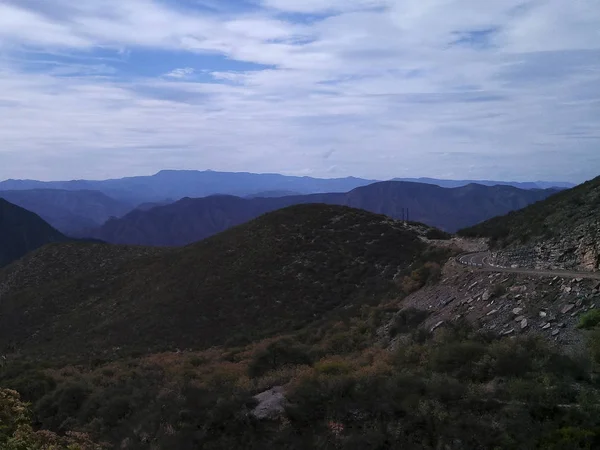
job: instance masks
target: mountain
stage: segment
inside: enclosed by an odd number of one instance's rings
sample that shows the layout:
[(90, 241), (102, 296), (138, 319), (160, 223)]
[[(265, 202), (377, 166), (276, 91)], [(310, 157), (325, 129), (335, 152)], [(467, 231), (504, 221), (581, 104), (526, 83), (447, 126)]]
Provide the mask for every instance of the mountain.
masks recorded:
[(461, 187), (470, 184), (478, 184), (486, 186), (495, 186), (499, 185), (510, 186), (522, 189), (566, 189), (574, 187), (575, 183), (563, 182), (549, 182), (545, 181), (525, 182), (513, 182), (484, 180), (449, 180), (429, 178), (396, 178), (391, 181), (402, 181), (432, 184), (442, 187), (449, 188)]
[[(315, 193), (344, 192), (379, 181), (352, 177), (332, 179), (324, 179), (308, 177), (286, 176), (278, 174), (235, 173), (229, 172), (181, 170), (163, 170), (151, 176), (142, 176), (98, 181), (90, 180), (79, 180), (46, 182), (31, 180), (7, 180), (0, 183), (0, 190), (60, 189), (65, 190), (92, 190), (99, 191), (115, 199), (130, 204), (165, 202), (169, 197), (176, 200), (186, 197), (198, 198), (218, 194), (240, 196), (279, 196), (283, 193), (297, 193), (302, 195)], [(537, 182), (533, 183), (510, 183), (498, 181), (484, 181), (477, 184), (492, 185), (507, 184), (522, 188), (573, 187), (568, 183)], [(421, 178), (419, 179), (405, 179), (400, 181), (414, 181), (446, 187), (458, 187), (473, 183), (469, 181), (458, 181)]]
[(247, 198), (256, 198), (263, 197), (263, 198), (280, 197), (293, 196), (302, 195), (300, 192), (288, 191), (281, 190), (279, 191), (268, 191), (260, 192), (253, 194), (245, 196)]
[[(49, 356), (113, 355), (117, 346), (123, 354), (134, 350), (153, 351), (180, 348), (206, 348), (235, 338), (254, 339), (297, 328), (325, 318), (331, 313), (378, 301), (394, 289), (394, 279), (428, 255), (428, 247), (411, 228), (382, 216), (341, 206), (301, 205), (277, 211), (191, 246), (167, 250), (82, 243), (47, 247), (0, 272), (0, 288), (4, 293), (0, 308), (0, 355), (16, 345), (24, 353)], [(45, 269), (62, 266), (54, 276)]]
[(7, 180), (0, 183), (0, 190), (47, 189), (80, 190), (96, 190), (121, 201), (134, 204), (164, 202), (167, 198), (180, 199), (186, 197), (202, 197), (217, 194), (224, 194), (240, 196), (252, 195), (272, 191), (291, 191), (306, 194), (318, 192), (346, 192), (359, 186), (370, 184), (375, 181), (351, 177), (334, 179), (322, 179), (307, 177), (296, 177), (277, 174), (232, 173), (226, 172), (206, 171), (164, 170), (152, 176), (143, 176), (99, 181), (83, 180), (45, 182), (30, 180)]
[(545, 198), (556, 192), (552, 190), (522, 190), (506, 186), (489, 187), (477, 185), (469, 185), (461, 188), (447, 189), (427, 184), (399, 182), (381, 182), (358, 188), (348, 193), (334, 193), (274, 198), (257, 198), (247, 199), (230, 196), (213, 196), (195, 199), (186, 198), (172, 204), (144, 211), (136, 210), (119, 219), (110, 220), (101, 227), (91, 232), (89, 236), (108, 242), (123, 244), (174, 246), (188, 244), (200, 240), (271, 211), (297, 204), (318, 203), (349, 206), (399, 219), (403, 218), (404, 210), (408, 209), (409, 219), (449, 231), (453, 231), (528, 205)]
[(491, 239), (492, 246), (497, 250), (505, 249), (499, 252), (498, 258), (531, 267), (588, 270), (600, 270), (600, 176), (572, 189), (561, 192), (543, 201), (501, 217), (494, 218), (475, 226), (461, 230), (459, 234), (469, 237), (486, 237)]
[(133, 206), (114, 199), (98, 191), (82, 190), (71, 191), (60, 189), (35, 189), (27, 190), (0, 191), (0, 197), (10, 202), (37, 214), (55, 228), (68, 235), (79, 236), (87, 229), (96, 228), (105, 223), (110, 217), (120, 217), (132, 210)]
[(27, 253), (52, 242), (64, 242), (69, 239), (51, 226), (35, 214), (0, 198), (0, 267), (20, 258)]

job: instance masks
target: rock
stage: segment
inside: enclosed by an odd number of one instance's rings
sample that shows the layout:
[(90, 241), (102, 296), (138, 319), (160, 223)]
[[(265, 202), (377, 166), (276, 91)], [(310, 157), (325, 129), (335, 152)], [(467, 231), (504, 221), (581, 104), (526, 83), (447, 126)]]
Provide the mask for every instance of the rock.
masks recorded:
[(442, 325), (443, 325), (444, 321), (440, 321), (438, 322), (432, 327), (430, 331), (432, 332), (434, 331)]
[(525, 320), (525, 317), (521, 315), (522, 316), (519, 316), (514, 319), (517, 322), (521, 322), (524, 318)]
[(568, 286), (563, 289), (565, 291), (563, 292), (570, 293), (572, 292), (572, 287)]
[(574, 304), (568, 304), (562, 307), (561, 312), (563, 314), (566, 314), (572, 310), (575, 306)]
[(484, 301), (488, 301), (490, 299), (491, 295), (489, 291), (485, 291), (482, 295), (482, 300)]
[(578, 283), (583, 281), (583, 278), (579, 277), (575, 279), (576, 283), (577, 281)]
[(522, 330), (526, 328), (527, 328), (528, 324), (528, 323), (527, 319), (523, 319), (520, 323), (520, 326)]
[(554, 329), (556, 330), (553, 330), (551, 334), (552, 336), (556, 336), (558, 335), (560, 331), (559, 329)]
[(517, 294), (516, 296), (515, 294), (515, 299), (518, 300), (522, 298), (522, 295), (521, 294)]
[(479, 282), (477, 281), (475, 282), (466, 289), (469, 291), (474, 288), (474, 287), (478, 285)]
[(523, 310), (523, 308), (519, 307), (512, 309), (512, 313), (515, 315), (520, 315)]
[(504, 331), (500, 334), (503, 336), (506, 336), (511, 334), (514, 333), (514, 329), (510, 329), (508, 330)]
[(550, 328), (551, 326), (551, 324), (549, 323), (545, 323), (544, 325), (543, 323), (542, 330), (546, 330)]
[(254, 396), (254, 399), (258, 401), (258, 405), (251, 411), (251, 415), (258, 419), (268, 419), (273, 420), (278, 418), (285, 412), (285, 408), (287, 401), (284, 395), (284, 387), (278, 386)]
[(485, 315), (488, 316), (489, 316), (494, 314), (498, 312), (498, 310), (494, 309), (490, 311)]
[(583, 302), (583, 301), (581, 298), (577, 300), (575, 304), (576, 304), (577, 307), (581, 307)]
[(557, 326), (560, 328), (564, 328), (565, 326), (565, 324), (561, 322), (562, 323), (558, 323)]
[(539, 313), (539, 317), (542, 318), (543, 318), (547, 317), (547, 313), (544, 311), (540, 311)]

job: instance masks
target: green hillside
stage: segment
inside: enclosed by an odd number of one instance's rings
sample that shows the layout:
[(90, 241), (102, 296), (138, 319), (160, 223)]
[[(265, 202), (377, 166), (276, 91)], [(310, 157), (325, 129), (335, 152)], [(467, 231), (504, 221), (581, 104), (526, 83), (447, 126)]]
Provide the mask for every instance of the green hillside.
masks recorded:
[[(207, 347), (237, 341), (244, 342), (299, 328), (326, 319), (332, 314), (350, 314), (354, 308), (379, 302), (386, 296), (399, 290), (394, 280), (430, 259), (444, 257), (445, 253), (429, 249), (414, 232), (385, 217), (346, 207), (318, 205), (302, 205), (274, 212), (197, 244), (178, 249), (157, 251), (149, 256), (115, 258), (119, 248), (95, 244), (71, 244), (66, 248), (72, 256), (74, 248), (95, 264), (79, 263), (68, 265), (68, 276), (46, 277), (44, 259), (56, 261), (60, 246), (44, 249), (32, 259), (37, 264), (23, 265), (16, 276), (8, 276), (15, 271), (10, 266), (0, 278), (0, 288), (10, 280), (11, 285), (0, 306), (0, 352), (15, 348), (30, 354), (77, 357), (95, 355), (112, 358), (135, 351), (152, 351)], [(63, 257), (76, 262), (79, 257)]]

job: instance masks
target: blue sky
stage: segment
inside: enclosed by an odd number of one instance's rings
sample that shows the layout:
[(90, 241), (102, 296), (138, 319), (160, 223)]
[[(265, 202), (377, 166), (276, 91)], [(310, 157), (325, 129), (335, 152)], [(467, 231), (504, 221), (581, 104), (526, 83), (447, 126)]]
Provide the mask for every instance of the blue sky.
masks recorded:
[(269, 172), (322, 177), (358, 176), (381, 179), (408, 176), (449, 178), (582, 181), (600, 175), (600, 3), (596, 0), (313, 0), (1, 0), (0, 13), (0, 178), (95, 179), (154, 173), (162, 169), (186, 169)]

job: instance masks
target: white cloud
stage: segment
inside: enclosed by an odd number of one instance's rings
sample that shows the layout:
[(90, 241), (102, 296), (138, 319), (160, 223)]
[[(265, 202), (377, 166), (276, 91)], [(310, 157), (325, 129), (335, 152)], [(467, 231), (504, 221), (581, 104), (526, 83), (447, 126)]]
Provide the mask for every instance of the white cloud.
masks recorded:
[(182, 79), (187, 78), (194, 74), (195, 70), (192, 68), (177, 68), (165, 74), (165, 76), (171, 78)]
[[(0, 103), (0, 177), (93, 178), (148, 173), (168, 167), (268, 171), (326, 176), (352, 175), (383, 178), (403, 175), (519, 179), (545, 178), (583, 180), (600, 170), (600, 27), (600, 5), (594, 0), (566, 3), (562, 0), (488, 0), (364, 0), (352, 2), (337, 0), (263, 0), (261, 9), (246, 13), (187, 9), (159, 0), (88, 0), (80, 3), (63, 0), (6, 0), (0, 7)], [(169, 60), (176, 69), (151, 79), (126, 63), (140, 49), (172, 52)], [(66, 64), (58, 59), (46, 69), (30, 69), (35, 62), (55, 57), (44, 52), (88, 55), (89, 61)], [(231, 62), (268, 65), (264, 70), (227, 70)], [(113, 52), (117, 62), (99, 62), (100, 52)], [(148, 58), (148, 66), (160, 63)]]

